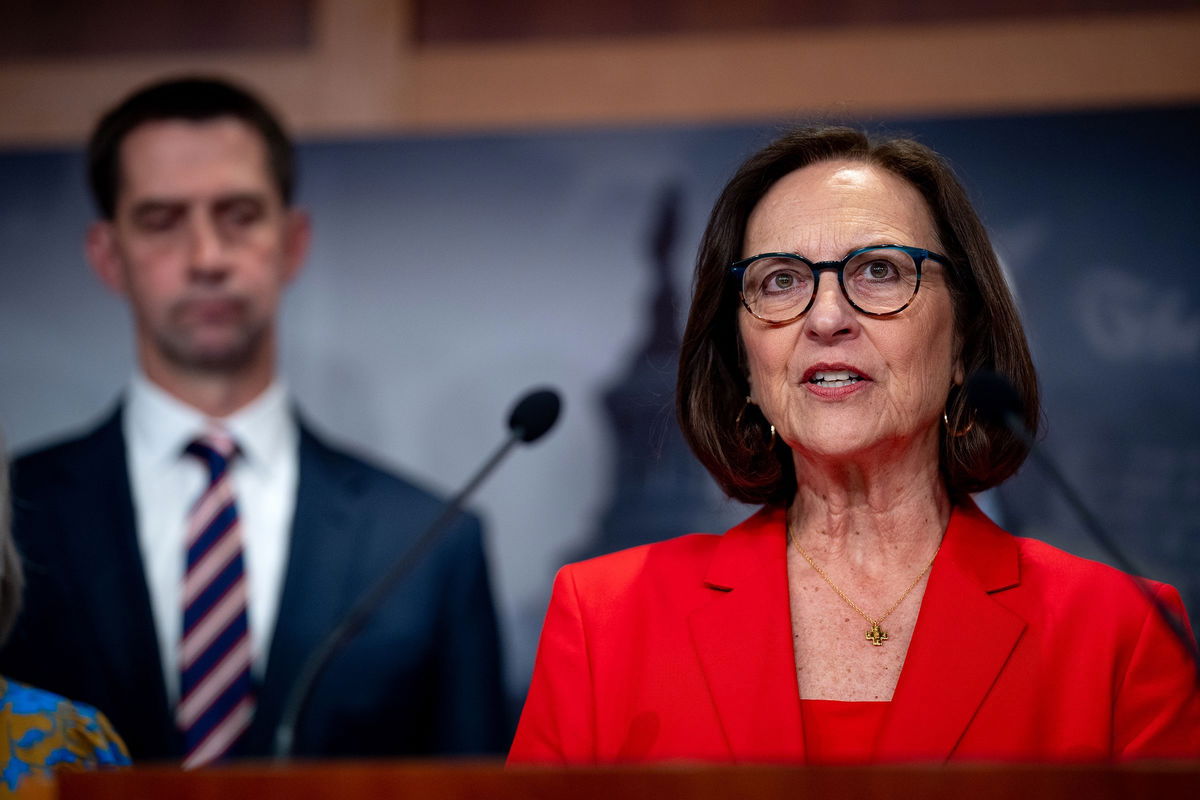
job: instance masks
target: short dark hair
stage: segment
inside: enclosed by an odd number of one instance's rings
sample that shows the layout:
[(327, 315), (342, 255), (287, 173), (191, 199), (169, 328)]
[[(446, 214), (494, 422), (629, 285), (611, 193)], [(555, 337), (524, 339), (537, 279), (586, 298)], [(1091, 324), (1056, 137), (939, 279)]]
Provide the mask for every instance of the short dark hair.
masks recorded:
[(90, 138), (87, 151), (89, 185), (98, 210), (105, 219), (112, 219), (115, 214), (121, 179), (120, 148), (126, 136), (139, 126), (148, 122), (177, 119), (200, 122), (229, 116), (246, 123), (261, 135), (266, 147), (269, 172), (284, 205), (290, 205), (293, 197), (295, 174), (293, 145), (275, 114), (254, 94), (223, 79), (189, 76), (160, 81), (137, 90), (101, 117)]
[[(864, 132), (848, 127), (798, 128), (780, 137), (747, 159), (720, 193), (702, 239), (695, 272), (692, 303), (681, 348), (676, 400), (680, 426), (691, 448), (727, 494), (741, 502), (787, 505), (794, 495), (796, 478), (789, 449), (765, 433), (760, 413), (745, 413), (749, 388), (737, 322), (740, 305), (737, 291), (728, 280), (728, 265), (741, 257), (747, 221), (758, 202), (779, 179), (809, 164), (837, 159), (863, 162), (886, 170), (910, 183), (926, 199), (942, 248), (952, 265), (946, 270), (965, 375), (981, 369), (1001, 372), (1011, 379), (1022, 402), (1022, 415), (1027, 427), (1036, 432), (1039, 414), (1037, 379), (1017, 308), (984, 227), (963, 188), (944, 159), (928, 147), (907, 138), (870, 139)], [(954, 436), (941, 432), (940, 470), (953, 499), (995, 486), (1013, 474), (1027, 456), (1027, 448), (1008, 430), (975, 419), (960, 388), (948, 392), (946, 411)]]

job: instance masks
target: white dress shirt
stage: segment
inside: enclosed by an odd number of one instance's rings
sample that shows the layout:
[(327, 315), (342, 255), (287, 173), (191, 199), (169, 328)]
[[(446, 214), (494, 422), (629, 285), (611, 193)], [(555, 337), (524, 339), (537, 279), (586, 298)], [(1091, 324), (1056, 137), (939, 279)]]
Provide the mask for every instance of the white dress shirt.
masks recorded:
[(239, 453), (230, 466), (241, 528), (248, 593), (248, 617), (255, 675), (262, 678), (281, 595), (295, 505), (299, 468), (299, 430), (284, 386), (278, 379), (260, 396), (230, 417), (214, 420), (178, 400), (138, 373), (134, 376), (125, 401), (123, 428), (138, 537), (155, 622), (169, 703), (177, 704), (179, 691), (179, 650), (182, 631), (182, 586), (186, 567), (185, 522), (192, 504), (209, 484), (207, 465), (184, 452), (187, 445), (214, 425), (222, 427), (237, 441)]

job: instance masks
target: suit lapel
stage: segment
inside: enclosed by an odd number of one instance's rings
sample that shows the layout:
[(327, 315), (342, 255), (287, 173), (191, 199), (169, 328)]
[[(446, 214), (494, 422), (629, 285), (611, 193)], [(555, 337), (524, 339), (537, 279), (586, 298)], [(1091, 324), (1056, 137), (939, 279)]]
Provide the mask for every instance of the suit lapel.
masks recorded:
[(69, 562), (71, 590), (78, 593), (77, 613), (90, 619), (81, 629), (92, 631), (96, 644), (92, 651), (99, 664), (88, 668), (106, 669), (110, 675), (111, 685), (120, 688), (110, 693), (116, 702), (135, 702), (149, 705), (163, 736), (174, 735), (174, 726), (168, 706), (156, 630), (136, 530), (122, 426), (122, 413), (120, 409), (93, 433), (91, 446), (81, 449), (81, 458), (68, 463), (74, 489), (67, 494), (74, 499), (62, 507), (63, 530), (73, 532), (61, 549), (61, 556)]
[(948, 760), (1025, 629), (1026, 623), (989, 595), (1017, 585), (1019, 578), (1018, 550), (1012, 537), (994, 525), (972, 503), (954, 511), (926, 589), (919, 616), (876, 753), (876, 761)]
[[(971, 504), (955, 510), (925, 592), (920, 615), (877, 748), (876, 761), (948, 760), (1026, 628), (1026, 623), (989, 595), (1018, 585), (1019, 571), (1016, 542)], [(721, 726), (734, 759), (804, 761), (802, 717), (795, 679), (787, 587), (785, 518), (782, 510), (766, 509), (723, 536), (705, 578), (706, 601), (688, 618), (692, 636)]]
[(354, 473), (333, 462), (338, 458), (301, 425), (299, 452), (299, 481), (285, 577), (264, 680), (258, 699), (254, 720), (242, 743), (247, 752), (268, 752), (288, 695), (307, 656), (320, 644), (347, 610), (346, 605), (353, 592), (351, 571), (358, 548), (352, 536), (361, 529)]
[(703, 604), (688, 618), (692, 637), (723, 732), (734, 760), (803, 761), (803, 742), (798, 691), (795, 677), (787, 585), (784, 511), (767, 508), (723, 536), (706, 573)]

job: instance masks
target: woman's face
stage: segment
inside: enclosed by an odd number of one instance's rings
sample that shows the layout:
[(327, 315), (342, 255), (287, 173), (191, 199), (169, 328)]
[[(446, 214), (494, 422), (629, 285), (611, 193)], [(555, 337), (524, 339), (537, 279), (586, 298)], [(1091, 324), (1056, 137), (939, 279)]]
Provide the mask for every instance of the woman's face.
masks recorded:
[[(876, 318), (860, 314), (849, 305), (832, 272), (822, 272), (811, 309), (789, 324), (773, 326), (740, 309), (739, 327), (747, 358), (752, 398), (786, 443), (802, 457), (858, 459), (874, 455), (884, 460), (889, 452), (918, 443), (932, 444), (936, 454), (937, 430), (951, 383), (962, 383), (950, 298), (941, 265), (926, 260), (919, 290), (911, 305), (895, 316)], [(742, 257), (768, 252), (792, 252), (814, 261), (838, 261), (857, 248), (883, 244), (907, 245), (943, 252), (926, 203), (914, 187), (888, 171), (858, 162), (840, 160), (815, 163), (793, 172), (778, 181), (757, 204), (748, 221)]]

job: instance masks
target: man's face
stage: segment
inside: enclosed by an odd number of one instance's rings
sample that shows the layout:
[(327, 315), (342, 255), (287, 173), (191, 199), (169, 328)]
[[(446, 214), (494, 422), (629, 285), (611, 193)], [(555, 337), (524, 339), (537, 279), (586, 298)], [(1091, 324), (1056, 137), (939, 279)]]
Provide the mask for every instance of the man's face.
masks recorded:
[(298, 271), (308, 244), (308, 224), (303, 215), (285, 208), (268, 169), (266, 143), (252, 127), (232, 117), (203, 121), (170, 120), (145, 123), (131, 131), (121, 145), (119, 191), (113, 220), (97, 222), (89, 233), (87, 254), (104, 281), (129, 300), (134, 318), (140, 358), (192, 372), (224, 372), (237, 370), (264, 358), (273, 360), (275, 319), (282, 290)]

